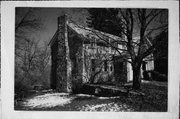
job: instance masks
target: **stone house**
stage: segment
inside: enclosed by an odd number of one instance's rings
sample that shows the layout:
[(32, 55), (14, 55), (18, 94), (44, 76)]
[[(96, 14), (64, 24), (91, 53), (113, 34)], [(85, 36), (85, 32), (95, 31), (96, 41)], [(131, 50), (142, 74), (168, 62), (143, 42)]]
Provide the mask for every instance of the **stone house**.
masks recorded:
[[(122, 52), (127, 48), (123, 44), (123, 38), (118, 37), (113, 35), (96, 30), (89, 28), (81, 26), (68, 19), (66, 15), (58, 17), (58, 28), (54, 35), (49, 44), (51, 48), (51, 57), (52, 61), (51, 76), (51, 88), (59, 91), (66, 92), (72, 92), (73, 88), (80, 84), (89, 83), (100, 83), (115, 84), (127, 82), (132, 81), (132, 73), (131, 64), (122, 60), (118, 57), (128, 57), (126, 53)], [(121, 38), (122, 43), (117, 45), (116, 40)], [(151, 62), (150, 70), (153, 68), (153, 63)], [(117, 50), (115, 47), (122, 49), (123, 50)], [(146, 63), (147, 67), (150, 63)], [(118, 54), (121, 53), (121, 56)]]

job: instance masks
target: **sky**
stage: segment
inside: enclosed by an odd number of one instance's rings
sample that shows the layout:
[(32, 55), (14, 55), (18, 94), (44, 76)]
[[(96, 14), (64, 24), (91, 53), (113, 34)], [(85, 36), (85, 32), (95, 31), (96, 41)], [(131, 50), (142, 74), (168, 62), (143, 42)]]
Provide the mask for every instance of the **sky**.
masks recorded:
[(66, 8), (41, 8), (35, 11), (37, 12), (35, 14), (41, 18), (39, 19), (41, 19), (44, 26), (44, 29), (40, 31), (39, 36), (42, 42), (43, 41), (50, 41), (50, 40), (53, 36), (55, 33), (57, 29), (57, 20), (58, 16), (60, 16), (64, 14), (67, 14), (71, 19), (79, 24), (84, 25), (82, 26), (86, 26), (86, 19), (88, 12), (87, 14), (87, 9), (73, 8), (70, 9)]
[[(42, 42), (44, 41), (49, 42), (55, 33), (57, 29), (57, 20), (58, 16), (60, 16), (64, 14), (68, 14), (66, 15), (71, 18), (74, 21), (79, 24), (83, 26), (87, 26), (86, 21), (87, 16), (88, 18), (88, 12), (86, 8), (37, 8), (34, 10), (34, 14), (42, 20), (42, 23), (44, 27), (44, 29), (39, 31), (37, 37)], [(23, 17), (23, 12), (27, 11), (30, 8), (26, 8), (27, 7), (23, 8), (16, 8), (21, 12)], [(138, 34), (138, 30), (135, 28), (134, 32), (135, 30)], [(156, 23), (153, 23), (152, 26), (156, 25)]]

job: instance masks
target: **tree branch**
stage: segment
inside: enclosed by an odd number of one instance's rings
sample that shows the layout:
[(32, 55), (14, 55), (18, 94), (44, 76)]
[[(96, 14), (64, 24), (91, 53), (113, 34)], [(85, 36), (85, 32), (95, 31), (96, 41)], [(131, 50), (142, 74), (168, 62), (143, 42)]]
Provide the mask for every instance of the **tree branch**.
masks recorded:
[[(69, 19), (72, 23), (73, 23), (78, 27), (85, 30), (92, 32), (91, 34), (97, 36), (100, 40), (105, 41), (109, 46), (110, 44), (110, 47), (114, 48), (119, 54), (119, 55), (123, 56), (121, 52), (118, 50), (123, 50), (114, 46), (108, 41), (100, 36), (101, 35), (109, 39), (117, 41), (117, 40), (114, 39), (102, 33), (95, 30), (95, 31), (92, 30), (79, 25), (73, 21)], [(131, 61), (127, 60), (128, 59), (123, 57), (123, 59), (130, 63), (133, 63)], [(121, 42), (128, 43), (126, 41), (119, 41), (117, 42)], [(122, 51), (126, 51), (128, 50), (124, 50)]]
[[(147, 21), (145, 28), (147, 28), (148, 25), (153, 21), (163, 10), (160, 10), (159, 12), (157, 12), (155, 14), (151, 14), (152, 17), (150, 19), (149, 21)], [(153, 13), (154, 13), (154, 12)], [(150, 17), (150, 16), (149, 16)]]

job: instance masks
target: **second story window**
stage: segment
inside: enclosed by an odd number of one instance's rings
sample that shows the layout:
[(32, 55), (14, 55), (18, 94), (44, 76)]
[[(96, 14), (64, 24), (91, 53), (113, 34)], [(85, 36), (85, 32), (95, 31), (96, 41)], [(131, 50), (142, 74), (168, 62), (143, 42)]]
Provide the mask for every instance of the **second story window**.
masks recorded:
[(94, 46), (94, 42), (92, 40), (91, 42), (91, 48), (95, 47)]
[(113, 45), (115, 48), (118, 48), (118, 45), (116, 41)]
[(91, 42), (91, 48), (95, 48), (96, 44), (96, 41), (94, 37), (92, 37), (90, 44)]

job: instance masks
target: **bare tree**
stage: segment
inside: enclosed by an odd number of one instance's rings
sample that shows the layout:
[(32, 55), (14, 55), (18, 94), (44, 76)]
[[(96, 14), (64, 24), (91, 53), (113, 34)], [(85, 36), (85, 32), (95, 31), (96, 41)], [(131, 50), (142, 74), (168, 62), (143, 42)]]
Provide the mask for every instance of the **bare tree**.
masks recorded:
[(37, 32), (41, 30), (43, 30), (43, 25), (41, 19), (35, 14), (35, 10), (30, 8), (26, 9), (22, 8), (18, 8), (16, 9), (15, 34), (15, 74), (16, 84), (17, 86), (20, 81), (22, 85), (30, 86), (39, 82), (40, 82), (49, 62), (50, 54), (49, 56), (49, 51), (47, 43), (44, 43), (44, 46), (43, 42), (39, 40)]
[[(94, 35), (99, 39), (105, 42), (112, 48), (117, 51), (123, 60), (131, 64), (133, 72), (133, 88), (136, 89), (140, 89), (141, 87), (140, 73), (140, 69), (144, 59), (145, 58), (150, 56), (158, 45), (159, 45), (160, 41), (156, 40), (155, 37), (156, 36), (162, 32), (168, 30), (168, 18), (167, 20), (168, 15), (168, 11), (164, 9), (119, 9), (120, 15), (122, 19), (123, 23), (123, 30), (122, 30), (124, 38), (120, 38), (114, 37), (109, 34), (109, 35), (105, 34), (102, 32), (83, 27), (77, 24), (71, 20), (71, 22), (77, 25), (75, 26), (88, 31), (89, 31), (89, 34), (93, 34)], [(124, 48), (119, 48), (118, 45), (122, 45), (123, 43)], [(108, 41), (111, 40), (111, 42)]]
[[(25, 9), (23, 8), (16, 8), (16, 12), (15, 27), (15, 47), (17, 50), (21, 50), (21, 46), (22, 47), (24, 43), (28, 42), (32, 39), (32, 35), (34, 36), (36, 31), (41, 30), (42, 30), (43, 26), (41, 21), (39, 17), (35, 15), (34, 11), (35, 11), (34, 9), (30, 8)], [(37, 40), (35, 39), (34, 39), (32, 40)]]
[[(86, 68), (87, 70), (87, 67), (91, 67), (91, 69), (88, 69), (91, 71), (90, 82), (91, 83), (99, 82), (99, 76), (102, 74), (103, 70), (108, 69), (108, 65), (112, 60), (111, 58), (110, 60), (110, 55), (108, 53), (108, 47), (105, 47), (103, 48), (107, 50), (102, 50), (103, 47), (101, 46), (101, 48), (100, 48), (96, 46), (95, 46), (94, 50), (96, 51), (91, 51), (91, 53), (87, 53), (86, 49), (85, 52), (86, 55), (84, 56), (86, 57), (85, 60), (88, 56), (88, 59), (92, 59), (90, 57), (94, 56), (93, 57), (93, 59), (91, 61), (91, 66), (86, 66)], [(102, 53), (103, 52), (105, 53)]]
[[(167, 10), (155, 9), (150, 9), (152, 10), (146, 9), (120, 9), (120, 12), (122, 17), (124, 21), (124, 27), (125, 29), (123, 33), (127, 38), (127, 51), (130, 56), (132, 63), (131, 63), (133, 71), (133, 87), (134, 89), (138, 89), (142, 86), (140, 86), (140, 81), (139, 77), (140, 73), (140, 68), (142, 64), (143, 59), (152, 53), (158, 45), (160, 41), (155, 40), (155, 36), (163, 31), (167, 30), (168, 23), (167, 18)], [(137, 34), (139, 38), (137, 39), (133, 39), (134, 35)], [(135, 30), (139, 32), (135, 33)]]

